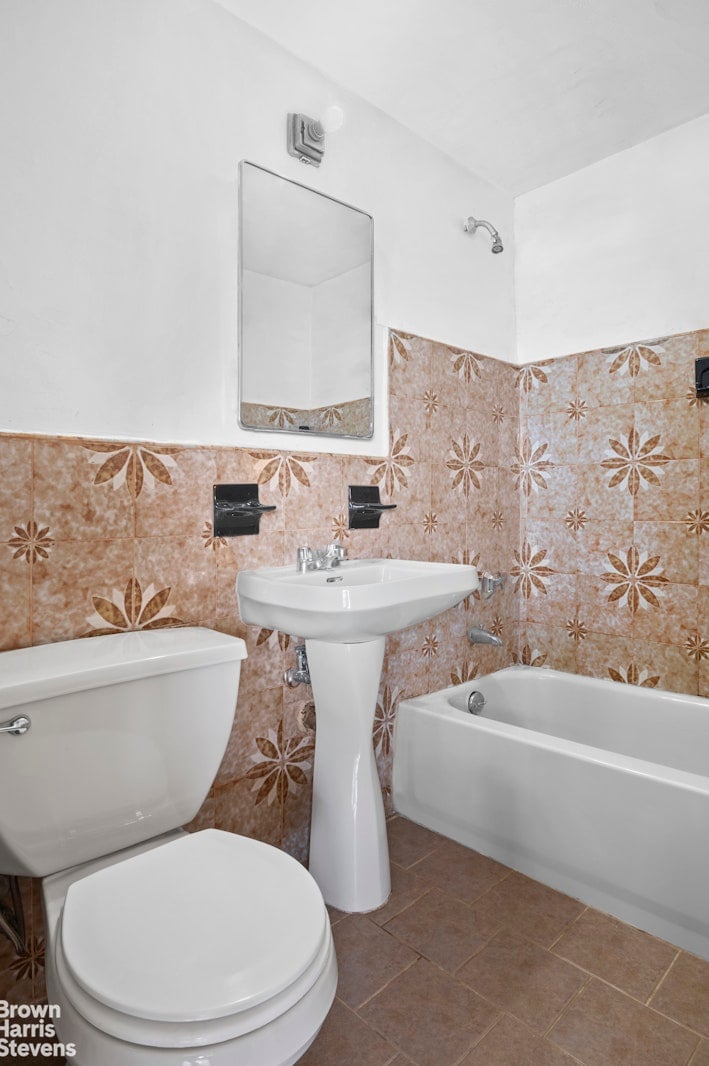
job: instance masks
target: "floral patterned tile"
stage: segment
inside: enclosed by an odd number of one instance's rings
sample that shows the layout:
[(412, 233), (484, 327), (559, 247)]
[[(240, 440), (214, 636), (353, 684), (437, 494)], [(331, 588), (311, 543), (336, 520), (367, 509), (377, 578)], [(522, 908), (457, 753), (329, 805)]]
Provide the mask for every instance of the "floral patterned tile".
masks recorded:
[[(615, 599), (611, 598), (619, 586), (610, 583), (601, 575), (578, 573), (577, 578), (577, 613), (589, 633), (602, 634), (609, 636), (621, 636), (629, 634), (632, 630), (632, 614), (627, 604), (627, 596)], [(605, 573), (615, 574), (609, 563)]]
[(632, 632), (636, 641), (652, 641), (664, 644), (686, 645), (688, 649), (692, 648), (696, 640), (698, 611), (696, 586), (671, 583), (663, 589), (663, 595), (658, 597), (661, 608), (654, 610), (642, 600), (646, 605), (635, 613)]
[(277, 804), (264, 801), (257, 805), (255, 801), (254, 783), (247, 780), (237, 779), (214, 789), (215, 813), (215, 828), (260, 840), (278, 846), (280, 842), (282, 832), (281, 809)]
[(569, 618), (574, 618), (576, 611), (576, 574), (553, 573), (546, 584), (548, 594), (529, 597), (526, 602), (526, 618), (528, 623), (537, 623), (554, 626), (564, 626)]
[(653, 680), (652, 670), (647, 669), (653, 665), (644, 656), (634, 659), (634, 645), (631, 637), (622, 633), (610, 635), (590, 631), (577, 645), (577, 670), (584, 675), (606, 680), (613, 680), (655, 687), (658, 682)]
[(270, 689), (261, 688), (244, 691), (240, 682), (235, 717), (220, 768), (215, 779), (216, 786), (220, 787), (247, 774), (260, 756), (260, 746), (256, 738), (263, 738), (262, 744), (270, 743), (270, 739), (275, 738), (278, 724), (283, 716), (283, 689), (280, 684)]
[(540, 471), (541, 479), (536, 476), (537, 466), (530, 460), (527, 470), (520, 475), (519, 469), (515, 470), (515, 482), (520, 484), (528, 518), (535, 520), (563, 519), (576, 505), (579, 494), (579, 471), (576, 465), (567, 466), (555, 465)]
[(526, 536), (529, 542), (547, 548), (547, 559), (545, 560), (555, 573), (575, 574), (577, 569), (578, 544), (574, 533), (565, 522), (559, 519), (551, 521), (542, 521), (531, 518), (527, 520), (526, 531)]
[(26, 646), (32, 643), (31, 612), (31, 568), (25, 561), (26, 553), (20, 557), (15, 557), (16, 550), (9, 545), (0, 544), (0, 600), (3, 606), (2, 619), (0, 623), (0, 650), (9, 650)]
[(700, 511), (699, 460), (672, 460), (655, 469), (638, 467), (639, 477), (634, 502), (634, 517), (636, 521), (683, 522), (690, 533), (696, 533), (705, 523), (709, 528), (709, 513), (704, 517)]
[(145, 463), (160, 462), (157, 454), (139, 446), (88, 442), (82, 443), (40, 439), (36, 442), (33, 485), (34, 516), (40, 525), (48, 527), (50, 536), (55, 540), (90, 541), (134, 537), (134, 501), (154, 479)]
[(652, 441), (657, 438), (656, 449), (674, 459), (697, 458), (700, 436), (700, 416), (698, 407), (688, 407), (687, 400), (683, 397), (678, 399), (657, 400), (635, 404), (635, 430), (641, 440)]
[(642, 404), (649, 396), (666, 399), (683, 399), (686, 403), (688, 393), (694, 387), (694, 360), (699, 354), (699, 334), (695, 332), (660, 339), (656, 344), (648, 342), (657, 357), (657, 362), (644, 359), (642, 372), (635, 377), (635, 401)]
[(202, 539), (198, 536), (188, 537), (154, 537), (137, 540), (135, 550), (135, 576), (143, 591), (143, 599), (146, 604), (150, 598), (150, 589), (154, 590), (153, 595), (165, 600), (160, 618), (170, 618), (170, 625), (178, 619), (183, 624), (214, 627), (216, 614), (216, 563), (212, 554), (205, 550)]
[(619, 446), (622, 450), (627, 448), (634, 432), (634, 407), (629, 404), (617, 404), (611, 407), (603, 407), (589, 410), (585, 418), (578, 424), (578, 462), (584, 464), (599, 464), (615, 455)]
[(620, 363), (616, 370), (611, 370), (619, 353), (610, 353), (598, 350), (581, 353), (578, 358), (577, 401), (587, 413), (587, 418), (595, 408), (631, 404), (634, 396), (633, 378), (629, 370), (627, 361)]
[(529, 412), (522, 425), (522, 437), (529, 439), (533, 451), (545, 445), (544, 459), (555, 465), (568, 465), (576, 462), (579, 430), (577, 421), (570, 417), (566, 410), (537, 411)]
[(421, 514), (417, 523), (406, 523), (393, 528), (388, 539), (382, 538), (382, 543), (387, 545), (385, 556), (396, 558), (426, 561), (430, 560), (431, 550), (430, 537), (426, 531), (425, 515)]
[[(525, 395), (526, 408), (529, 415), (533, 415), (561, 410), (576, 399), (578, 392), (578, 360), (576, 355), (569, 355), (559, 358), (543, 361), (537, 365), (536, 374), (533, 370), (528, 374), (522, 376), (520, 384)], [(526, 388), (530, 383), (532, 388)], [(522, 371), (528, 369), (523, 366)]]
[(436, 417), (443, 412), (444, 408), (438, 407), (434, 417), (428, 414), (435, 400), (430, 395), (427, 402), (423, 395), (413, 400), (405, 396), (391, 396), (389, 404), (389, 422), (394, 434), (394, 439), (406, 438), (406, 449), (416, 461), (428, 460), (431, 448), (432, 433), (429, 424), (434, 425), (441, 420)]
[(610, 471), (599, 463), (580, 464), (578, 468), (577, 492), (575, 505), (587, 518), (601, 520), (609, 518), (615, 522), (632, 520), (634, 515), (634, 496), (621, 484), (610, 485), (616, 471)]
[(12, 537), (14, 523), (33, 518), (32, 505), (33, 452), (34, 443), (32, 439), (0, 434), (0, 513), (3, 517), (3, 524), (0, 530), (0, 541), (6, 541)]
[[(634, 525), (634, 540), (639, 552), (637, 572), (639, 581), (646, 580), (651, 573), (657, 583), (654, 587), (661, 589), (665, 582), (694, 585), (698, 583), (698, 538), (692, 535), (683, 522), (642, 522), (636, 521)], [(655, 560), (655, 565), (650, 568), (650, 563)]]
[(470, 351), (441, 344), (434, 344), (432, 348), (432, 356), (430, 368), (430, 385), (437, 393), (441, 402), (447, 406), (475, 406), (487, 361), (484, 357)]
[(389, 372), (389, 395), (406, 396), (412, 399), (422, 394), (429, 385), (431, 376), (432, 342), (398, 330), (390, 330), (388, 350)]
[(645, 639), (634, 640), (634, 660), (640, 669), (644, 669), (646, 681), (657, 676), (658, 680), (654, 687), (665, 690), (693, 694), (697, 693), (699, 680), (699, 665), (688, 652), (687, 648), (668, 643), (651, 642)]
[(567, 513), (563, 523), (576, 538), (578, 549), (578, 564), (580, 572), (597, 573), (602, 569), (606, 569), (607, 553), (615, 549), (617, 545), (633, 543), (634, 527), (631, 518), (619, 518), (613, 514), (593, 517), (579, 507)]
[(524, 642), (519, 659), (523, 664), (554, 669), (569, 672), (576, 672), (576, 646), (564, 627), (553, 625), (528, 622), (525, 629)]
[(135, 501), (136, 537), (199, 534), (213, 519), (213, 486), (217, 481), (217, 459), (214, 451), (206, 448), (185, 448), (163, 456), (145, 452), (145, 461), (152, 454), (150, 467), (156, 475), (146, 479), (142, 491)]
[(284, 527), (287, 531), (309, 529), (328, 524), (334, 515), (342, 510), (346, 502), (342, 496), (342, 464), (340, 459), (335, 457), (321, 457), (306, 470), (306, 464), (301, 464), (301, 473), (291, 481), (291, 490), (282, 500)]
[[(105, 630), (120, 632), (145, 625), (167, 615), (167, 599), (162, 608), (141, 623), (141, 611), (136, 610), (139, 598), (134, 583), (134, 541), (126, 539), (101, 542), (61, 541), (55, 544), (49, 560), (37, 562), (33, 568), (32, 643), (45, 643), (88, 635)], [(145, 599), (149, 601), (153, 597), (146, 594)]]

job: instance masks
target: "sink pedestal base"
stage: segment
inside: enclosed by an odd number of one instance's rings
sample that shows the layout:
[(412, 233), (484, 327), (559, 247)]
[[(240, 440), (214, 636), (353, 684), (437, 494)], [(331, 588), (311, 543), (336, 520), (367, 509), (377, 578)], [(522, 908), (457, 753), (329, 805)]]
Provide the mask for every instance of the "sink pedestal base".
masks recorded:
[(306, 639), (306, 651), (316, 711), (316, 736), (309, 868), (320, 888), (327, 903), (345, 912), (363, 912), (375, 909), (385, 902), (390, 892), (390, 872), (383, 802), (373, 748), (372, 732), (385, 644), (384, 637), (354, 645)]

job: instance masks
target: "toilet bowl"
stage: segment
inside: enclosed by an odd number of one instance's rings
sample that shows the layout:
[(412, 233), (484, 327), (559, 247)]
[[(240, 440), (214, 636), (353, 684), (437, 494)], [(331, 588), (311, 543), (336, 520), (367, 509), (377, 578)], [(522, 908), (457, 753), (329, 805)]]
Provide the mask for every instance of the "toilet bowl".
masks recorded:
[[(58, 1006), (57, 1039), (77, 1049), (71, 1061), (84, 1066), (283, 1066), (297, 1062), (315, 1037), (334, 1000), (337, 970), (327, 910), (315, 881), (298, 862), (269, 844), (213, 829), (190, 834), (176, 827), (196, 814), (221, 760), (233, 719), (243, 642), (203, 629), (183, 629), (70, 642), (0, 654), (0, 716), (30, 716), (32, 726), (23, 736), (0, 735), (0, 872), (42, 875), (48, 1002)], [(11, 809), (3, 801), (14, 779), (14, 802)]]

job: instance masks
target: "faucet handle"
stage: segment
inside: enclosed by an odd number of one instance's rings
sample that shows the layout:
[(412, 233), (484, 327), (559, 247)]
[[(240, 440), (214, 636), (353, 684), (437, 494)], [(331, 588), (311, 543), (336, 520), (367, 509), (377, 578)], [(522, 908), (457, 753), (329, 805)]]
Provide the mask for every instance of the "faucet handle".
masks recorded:
[(309, 546), (297, 547), (296, 560), (296, 572), (303, 573), (307, 571), (311, 562), (312, 564), (313, 554), (312, 550)]
[(347, 557), (347, 548), (338, 541), (334, 541), (326, 548), (327, 555), (335, 558), (339, 561), (344, 561)]

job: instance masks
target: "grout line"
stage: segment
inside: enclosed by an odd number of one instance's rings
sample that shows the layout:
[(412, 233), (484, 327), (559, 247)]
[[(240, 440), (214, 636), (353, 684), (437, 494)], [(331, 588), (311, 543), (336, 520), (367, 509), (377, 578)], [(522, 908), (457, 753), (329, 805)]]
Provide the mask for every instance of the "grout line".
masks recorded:
[(664, 983), (669, 974), (677, 962), (682, 952), (679, 948), (676, 954), (656, 984), (649, 996), (645, 1001), (645, 1005), (650, 1006), (652, 1001)]
[[(401, 940), (396, 934), (387, 928), (390, 922), (404, 914), (433, 891), (434, 886), (430, 886), (423, 891), (421, 895), (411, 900), (398, 911), (386, 920), (386, 922), (381, 924), (375, 922), (374, 924), (385, 930), (398, 940)], [(390, 897), (388, 902), (391, 900), (391, 895)]]
[(699, 1062), (699, 1055), (702, 1050), (702, 1047), (704, 1042), (701, 1038), (696, 1047), (692, 1053), (691, 1057), (688, 1061), (687, 1066), (692, 1066), (694, 1064)]
[(574, 994), (570, 998), (564, 1005), (552, 1022), (542, 1034), (543, 1038), (547, 1038), (553, 1029), (567, 1010), (568, 1010), (579, 997), (586, 988), (592, 978), (589, 976), (588, 978)]
[[(30, 550), (29, 559), (29, 584), (28, 607), (29, 618), (28, 619), (28, 634), (31, 647), (34, 643), (34, 567), (33, 552)], [(35, 517), (35, 491), (36, 469), (36, 442), (31, 440), (30, 463), (30, 515), (32, 521)]]
[[(590, 909), (588, 906), (584, 906), (583, 910), (572, 920), (564, 927), (558, 935), (547, 948), (547, 950), (552, 951), (553, 949), (563, 937), (566, 933), (570, 931), (573, 927)], [(564, 956), (556, 956), (562, 958)]]
[[(506, 929), (506, 926), (501, 926), (487, 938), (484, 941), (480, 946), (473, 951), (471, 955), (466, 958), (450, 975), (458, 981), (458, 974), (462, 968), (474, 958), (478, 956), (483, 950), (489, 946), (491, 942), (498, 934)], [(465, 987), (473, 987), (467, 985)]]
[(504, 1016), (504, 1012), (499, 1008), (495, 1008), (501, 1013), (487, 1026), (480, 1036), (471, 1043), (454, 1062), (451, 1066), (459, 1066), (475, 1048), (477, 1048), (493, 1029), (497, 1026)]
[[(393, 982), (414, 965), (421, 960), (422, 956), (416, 952), (416, 957), (403, 968), (391, 977), (373, 993), (365, 998), (362, 1002), (352, 1009), (358, 1012), (369, 1003)], [(397, 940), (396, 943), (404, 943)]]

